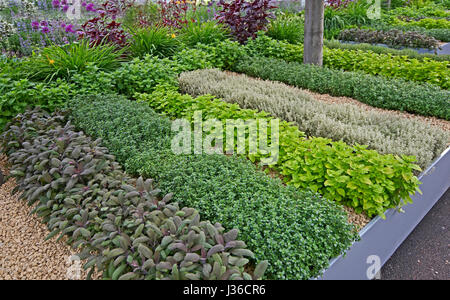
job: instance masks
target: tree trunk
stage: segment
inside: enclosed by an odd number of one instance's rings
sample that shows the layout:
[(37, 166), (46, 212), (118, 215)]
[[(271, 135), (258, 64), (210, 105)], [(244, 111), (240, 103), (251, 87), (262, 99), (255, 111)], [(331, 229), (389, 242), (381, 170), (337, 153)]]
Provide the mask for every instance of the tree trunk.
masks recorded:
[(323, 62), (323, 44), (324, 22), (324, 0), (306, 0), (305, 8), (304, 47), (304, 53), (303, 60), (305, 64), (314, 64), (322, 66)]
[(387, 0), (386, 6), (387, 4), (387, 9), (390, 10), (391, 8), (391, 0)]

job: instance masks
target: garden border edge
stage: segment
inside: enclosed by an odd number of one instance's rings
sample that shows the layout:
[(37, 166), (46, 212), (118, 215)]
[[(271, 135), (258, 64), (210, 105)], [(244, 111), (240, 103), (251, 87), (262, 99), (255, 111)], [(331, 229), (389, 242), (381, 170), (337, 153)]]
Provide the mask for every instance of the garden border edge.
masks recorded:
[(397, 249), (447, 190), (450, 186), (450, 146), (418, 177), (421, 182), (420, 188), (423, 194), (417, 193), (411, 196), (413, 203), (403, 207), (404, 213), (400, 212), (396, 209), (390, 209), (385, 213), (386, 219), (377, 216), (359, 232), (361, 240), (354, 243), (346, 253), (330, 261), (330, 266), (324, 270), (323, 274), (315, 279), (324, 280), (365, 280), (374, 278), (374, 270), (379, 271)]

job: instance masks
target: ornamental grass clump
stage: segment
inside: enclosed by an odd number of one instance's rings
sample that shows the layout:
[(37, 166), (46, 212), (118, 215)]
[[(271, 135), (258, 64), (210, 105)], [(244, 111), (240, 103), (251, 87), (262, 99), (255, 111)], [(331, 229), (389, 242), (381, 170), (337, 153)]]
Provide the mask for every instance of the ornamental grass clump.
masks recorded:
[(205, 22), (190, 22), (183, 27), (180, 32), (180, 38), (187, 47), (192, 47), (200, 43), (205, 45), (226, 40), (230, 35), (229, 30), (222, 24), (216, 22), (218, 21), (207, 21)]
[(16, 178), (18, 185), (15, 191), (21, 193), (21, 198), (35, 208), (31, 211), (43, 219), (51, 232), (47, 238), (59, 235), (58, 240), (66, 236), (67, 242), (80, 251), (79, 258), (86, 261), (84, 268), (89, 270), (88, 279), (96, 268), (104, 279), (124, 280), (137, 279), (213, 279), (260, 279), (268, 265), (268, 261), (261, 261), (250, 275), (243, 270), (253, 255), (243, 241), (237, 240), (238, 230), (232, 229), (226, 232), (220, 224), (201, 220), (197, 210), (171, 202), (172, 194), (161, 195), (161, 191), (155, 188), (152, 179), (130, 179), (99, 140), (93, 140), (78, 131), (60, 115), (49, 115), (37, 109), (18, 116), (8, 125), (0, 140), (3, 150), (8, 154), (11, 167), (11, 175)]

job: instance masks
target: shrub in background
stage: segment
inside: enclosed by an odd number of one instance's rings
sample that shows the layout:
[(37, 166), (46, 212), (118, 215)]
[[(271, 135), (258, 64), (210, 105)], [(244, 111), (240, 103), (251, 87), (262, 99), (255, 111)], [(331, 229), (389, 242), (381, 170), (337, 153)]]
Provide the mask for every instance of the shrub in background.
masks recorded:
[(255, 38), (258, 31), (265, 30), (269, 22), (269, 19), (274, 18), (273, 14), (270, 10), (274, 8), (270, 0), (250, 0), (252, 1), (239, 0), (233, 1), (229, 3), (224, 0), (219, 0), (218, 4), (219, 8), (216, 18), (219, 22), (228, 26), (233, 35), (239, 43), (244, 43), (249, 39)]
[[(421, 61), (400, 56), (395, 56), (355, 50), (337, 49), (332, 49), (324, 48), (323, 60), (324, 66), (334, 69), (339, 69), (347, 71), (361, 71), (373, 75), (381, 75), (387, 77), (396, 77), (414, 81), (431, 83), (444, 88), (450, 87), (450, 71), (447, 60), (442, 62), (431, 60), (425, 58)], [(273, 40), (265, 35), (262, 35), (248, 43), (247, 48), (250, 54), (281, 58), (287, 61), (303, 62), (303, 45), (295, 45), (280, 41)]]
[(351, 1), (346, 3), (346, 5), (338, 7), (329, 6), (325, 7), (324, 16), (324, 36), (329, 39), (330, 38), (334, 38), (340, 31), (348, 26), (367, 26), (372, 24), (373, 22), (368, 16), (367, 12), (369, 11), (371, 3), (364, 1)]
[(368, 29), (385, 30), (385, 31), (393, 29), (398, 29), (404, 31), (412, 31), (421, 33), (427, 35), (436, 39), (443, 42), (450, 42), (450, 29), (446, 28), (436, 29), (426, 29), (422, 27), (405, 26), (397, 25), (388, 25), (383, 23), (381, 24), (370, 25), (372, 26), (364, 29)]
[[(437, 3), (432, 2), (428, 2), (425, 6), (421, 7), (409, 6), (398, 7), (393, 9), (384, 11), (383, 19), (391, 16), (395, 17), (398, 16), (414, 18), (430, 17), (434, 17), (445, 18), (450, 16), (450, 13), (445, 11), (444, 7), (442, 6), (443, 0), (439, 0), (435, 2)], [(441, 2), (438, 5), (437, 2)]]
[(438, 61), (450, 61), (450, 55), (438, 55), (427, 53), (418, 53), (417, 51), (410, 49), (395, 49), (382, 46), (378, 46), (365, 43), (352, 44), (348, 43), (342, 43), (336, 40), (324, 40), (324, 46), (331, 49), (341, 49), (354, 50), (371, 51), (375, 53), (382, 54), (389, 54), (397, 56), (406, 56), (410, 58), (417, 59), (421, 61), (425, 58)]
[(217, 1), (211, 0), (213, 1), (198, 1), (196, 5), (195, 4), (195, 9), (190, 9), (187, 13), (190, 19), (194, 19), (197, 23), (207, 22), (213, 20), (216, 14), (217, 9), (218, 5), (217, 6)]
[(343, 30), (339, 34), (338, 39), (346, 41), (365, 42), (363, 43), (377, 44), (379, 43), (394, 47), (399, 47), (422, 48), (437, 49), (439, 46), (439, 41), (434, 38), (418, 32), (410, 31), (404, 32), (400, 30), (394, 29), (386, 31), (368, 30), (355, 28)]
[(427, 29), (446, 29), (450, 28), (450, 21), (445, 19), (424, 18), (417, 21), (408, 21), (410, 22), (403, 21), (399, 19), (395, 19), (395, 22), (392, 23), (393, 26), (398, 25), (408, 27), (421, 27)]
[(158, 5), (150, 0), (145, 0), (145, 3), (140, 5), (134, 5), (126, 10), (124, 15), (122, 19), (123, 25), (128, 28), (145, 27), (153, 26), (159, 24), (160, 24), (161, 18), (160, 10)]
[(196, 22), (196, 20), (189, 16), (188, 12), (191, 8), (195, 13), (196, 7), (195, 3), (194, 5), (188, 0), (158, 0), (157, 3), (160, 8), (161, 20), (162, 25), (165, 26), (174, 28), (179, 29), (186, 25), (190, 22)]
[[(89, 39), (91, 44), (95, 46), (105, 43), (112, 44), (120, 48), (127, 46), (128, 42), (128, 35), (124, 30), (121, 23), (117, 22), (116, 20), (120, 14), (125, 8), (112, 1), (107, 1), (102, 4), (102, 10), (99, 11), (99, 15), (85, 22), (81, 27), (80, 36)], [(125, 6), (129, 6), (132, 4), (125, 1), (123, 1)]]

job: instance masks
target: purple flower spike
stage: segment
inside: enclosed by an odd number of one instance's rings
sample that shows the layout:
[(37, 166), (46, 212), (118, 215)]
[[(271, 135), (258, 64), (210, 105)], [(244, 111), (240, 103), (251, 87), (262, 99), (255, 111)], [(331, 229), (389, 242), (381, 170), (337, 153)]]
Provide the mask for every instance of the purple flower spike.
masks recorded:
[(80, 4), (84, 7), (86, 7), (87, 3), (84, 1)]
[(43, 26), (45, 27), (42, 27), (41, 32), (44, 33), (49, 33), (50, 31), (48, 27), (47, 26)]
[(52, 4), (53, 8), (59, 8), (60, 6), (60, 1), (58, 0), (52, 0)]
[(67, 12), (68, 8), (69, 10), (69, 5), (64, 5), (62, 9), (64, 12)]
[(38, 29), (40, 24), (39, 21), (32, 21), (31, 24), (32, 29), (36, 30)]

